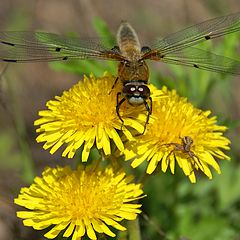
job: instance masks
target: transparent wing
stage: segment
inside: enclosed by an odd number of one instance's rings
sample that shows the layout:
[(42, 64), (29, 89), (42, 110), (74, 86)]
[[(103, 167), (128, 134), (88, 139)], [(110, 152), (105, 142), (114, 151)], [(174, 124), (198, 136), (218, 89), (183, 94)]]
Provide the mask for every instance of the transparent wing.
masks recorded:
[(233, 60), (233, 59), (214, 54), (210, 52), (195, 48), (191, 47), (190, 47), (186, 49), (183, 49), (174, 53), (170, 53), (168, 54), (164, 57), (162, 59), (163, 62), (173, 64), (189, 66), (197, 68), (215, 72), (224, 73), (236, 74), (240, 75), (240, 61)]
[(176, 33), (170, 35), (160, 40), (142, 56), (142, 59), (149, 59), (169, 63), (181, 65), (190, 66), (211, 71), (223, 73), (240, 74), (240, 62), (232, 59), (217, 55), (213, 54), (213, 53), (194, 48), (192, 46), (204, 41), (219, 37), (231, 33), (236, 32), (240, 30), (240, 13), (237, 13), (226, 16), (220, 17), (200, 23), (191, 27), (185, 29)]
[(0, 32), (0, 61), (13, 62), (21, 62), (44, 61), (52, 61), (74, 59), (90, 59), (88, 58), (96, 59), (100, 59), (121, 60), (122, 58), (120, 54), (110, 48), (104, 47), (100, 40), (92, 39), (81, 39), (77, 37), (66, 37), (51, 33), (37, 32), (14, 31), (10, 32)]
[(240, 13), (236, 13), (230, 15), (219, 17), (209, 20), (203, 22), (187, 28), (178, 32), (172, 34), (158, 41), (153, 45), (152, 49), (160, 51), (162, 55), (164, 55), (181, 50), (207, 40), (213, 39), (230, 33), (236, 32), (240, 30)]

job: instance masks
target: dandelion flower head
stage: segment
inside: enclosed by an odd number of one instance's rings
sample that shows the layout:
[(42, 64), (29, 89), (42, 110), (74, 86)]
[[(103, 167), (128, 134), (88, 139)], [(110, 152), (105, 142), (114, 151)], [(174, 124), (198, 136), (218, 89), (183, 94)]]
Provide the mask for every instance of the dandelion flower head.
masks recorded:
[[(222, 134), (227, 128), (223, 126), (216, 125), (216, 117), (209, 117), (211, 111), (203, 111), (192, 106), (192, 104), (188, 103), (186, 98), (179, 97), (175, 91), (170, 91), (164, 86), (162, 90), (167, 97), (159, 99), (153, 102), (153, 122), (149, 124), (145, 134), (140, 136), (133, 142), (127, 143), (125, 152), (126, 160), (133, 160), (131, 165), (135, 168), (147, 160), (148, 164), (146, 172), (150, 174), (159, 166), (164, 173), (170, 166), (171, 173), (175, 174), (175, 168), (176, 162), (180, 167), (186, 176), (188, 176), (191, 182), (196, 182), (195, 170), (201, 170), (208, 178), (212, 179), (212, 174), (209, 165), (213, 168), (220, 174), (220, 168), (214, 157), (225, 160), (230, 158), (224, 154), (222, 150), (228, 150), (230, 141)], [(189, 143), (184, 142), (188, 139)]]
[(116, 100), (117, 92), (122, 92), (120, 80), (112, 90), (116, 77), (106, 73), (102, 77), (96, 78), (91, 74), (89, 78), (85, 76), (83, 80), (78, 83), (69, 90), (64, 92), (61, 97), (58, 96), (53, 100), (47, 102), (48, 110), (40, 111), (39, 114), (41, 118), (35, 121), (35, 125), (40, 127), (36, 130), (39, 135), (36, 142), (45, 142), (44, 149), (50, 149), (51, 155), (63, 145), (67, 145), (62, 155), (72, 159), (78, 149), (83, 145), (82, 160), (87, 161), (90, 151), (94, 144), (99, 149), (103, 149), (104, 155), (109, 155), (111, 152), (110, 144), (112, 140), (120, 151), (124, 151), (124, 146), (121, 138), (122, 132), (126, 139), (131, 139), (132, 135), (125, 126), (131, 127), (139, 132), (143, 132), (143, 125), (132, 116), (136, 115), (143, 106), (135, 107), (125, 104), (121, 105), (120, 113), (124, 122), (124, 128), (116, 112)]
[(29, 187), (22, 188), (18, 198), (15, 199), (15, 203), (26, 208), (27, 210), (17, 212), (17, 216), (22, 219), (25, 226), (30, 226), (37, 230), (42, 230), (48, 228), (48, 232), (44, 236), (49, 239), (52, 239), (63, 233), (63, 237), (71, 237), (72, 240), (80, 240), (85, 234), (91, 239), (97, 239), (97, 233), (106, 234), (114, 238), (115, 234), (110, 228), (122, 231), (127, 230), (119, 222), (125, 219), (130, 220), (134, 220), (140, 212), (140, 204), (133, 203), (131, 202), (143, 197), (143, 192), (140, 184), (131, 183), (132, 177), (127, 177), (123, 171), (114, 171), (110, 166), (102, 170), (95, 165), (84, 168), (79, 168), (76, 170), (72, 170), (68, 167), (46, 168), (41, 177), (36, 177), (33, 184)]

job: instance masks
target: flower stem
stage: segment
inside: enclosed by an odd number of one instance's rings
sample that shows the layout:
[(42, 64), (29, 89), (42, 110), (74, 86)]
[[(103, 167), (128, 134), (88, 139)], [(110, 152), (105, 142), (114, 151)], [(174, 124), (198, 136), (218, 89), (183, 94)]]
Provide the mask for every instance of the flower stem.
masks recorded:
[(139, 222), (139, 218), (136, 218), (136, 219), (132, 221), (128, 221), (127, 225), (129, 236), (129, 240), (141, 240), (141, 236)]

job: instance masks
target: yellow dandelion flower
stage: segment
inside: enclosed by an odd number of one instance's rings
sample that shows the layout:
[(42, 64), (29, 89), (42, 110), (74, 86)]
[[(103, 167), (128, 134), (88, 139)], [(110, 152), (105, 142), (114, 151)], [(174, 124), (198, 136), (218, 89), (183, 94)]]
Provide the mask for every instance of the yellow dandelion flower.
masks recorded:
[(52, 227), (44, 236), (49, 239), (57, 237), (60, 233), (65, 237), (71, 237), (72, 240), (80, 240), (85, 234), (91, 239), (97, 239), (97, 233), (107, 234), (113, 238), (115, 235), (109, 227), (122, 231), (127, 230), (119, 222), (125, 219), (130, 220), (134, 220), (140, 212), (140, 204), (133, 203), (131, 202), (143, 197), (143, 192), (140, 184), (131, 183), (133, 177), (127, 177), (123, 171), (115, 172), (110, 166), (102, 170), (95, 165), (84, 168), (79, 168), (76, 170), (72, 170), (68, 167), (46, 168), (41, 177), (36, 177), (33, 184), (29, 187), (22, 188), (18, 198), (15, 199), (15, 203), (28, 209), (27, 210), (17, 212), (17, 216), (22, 219), (25, 226), (30, 226), (37, 230), (41, 230)]
[(209, 117), (211, 111), (203, 111), (194, 107), (188, 102), (186, 98), (180, 97), (176, 94), (176, 91), (168, 91), (165, 86), (162, 90), (167, 97), (159, 99), (153, 102), (153, 121), (148, 125), (147, 132), (143, 135), (138, 136), (134, 142), (129, 142), (126, 147), (125, 152), (126, 160), (134, 159), (131, 165), (135, 168), (145, 161), (149, 162), (146, 171), (149, 175), (160, 165), (161, 170), (165, 173), (169, 166), (171, 171), (174, 175), (176, 162), (180, 167), (186, 176), (188, 176), (191, 182), (196, 183), (196, 178), (194, 170), (201, 170), (210, 180), (212, 176), (209, 166), (213, 167), (220, 175), (220, 168), (214, 157), (221, 159), (225, 159), (229, 160), (230, 158), (224, 154), (222, 150), (228, 150), (230, 141), (222, 135), (227, 128), (223, 126), (216, 125), (216, 117)]
[(124, 127), (116, 113), (116, 98), (117, 92), (121, 92), (122, 85), (119, 80), (114, 90), (112, 87), (116, 77), (106, 73), (101, 78), (95, 78), (92, 74), (89, 78), (85, 76), (83, 80), (78, 83), (69, 90), (64, 92), (61, 97), (58, 96), (53, 100), (47, 102), (48, 110), (38, 112), (41, 118), (35, 121), (35, 125), (40, 127), (36, 130), (39, 135), (36, 142), (45, 142), (44, 149), (50, 149), (51, 155), (65, 143), (66, 147), (62, 154), (65, 157), (72, 158), (78, 149), (83, 145), (82, 160), (87, 161), (90, 151), (94, 144), (98, 149), (102, 149), (107, 156), (111, 153), (110, 142), (111, 138), (120, 151), (124, 151), (124, 146), (121, 137), (122, 132), (128, 140), (132, 138), (131, 134), (125, 126), (131, 127), (135, 129), (139, 132), (143, 132), (143, 125), (138, 122), (134, 117), (139, 111), (144, 110), (144, 106), (134, 107), (126, 103), (121, 106), (120, 113), (124, 122)]

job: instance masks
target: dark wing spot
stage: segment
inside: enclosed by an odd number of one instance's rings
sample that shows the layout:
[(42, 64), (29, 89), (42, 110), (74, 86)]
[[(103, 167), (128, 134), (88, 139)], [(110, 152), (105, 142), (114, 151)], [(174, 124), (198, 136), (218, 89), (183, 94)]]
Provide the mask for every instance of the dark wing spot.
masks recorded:
[(63, 60), (68, 60), (68, 57), (66, 56), (61, 59)]
[(205, 36), (206, 41), (207, 40), (211, 39), (211, 37), (209, 36)]
[(143, 46), (141, 49), (141, 53), (143, 53), (143, 54), (148, 52), (151, 51), (150, 47), (146, 46)]
[(11, 59), (2, 59), (3, 61), (8, 62), (17, 62), (17, 60)]
[(11, 46), (15, 46), (15, 44), (9, 42), (1, 41), (2, 44), (10, 45)]
[(120, 48), (118, 46), (114, 46), (111, 50), (116, 53), (120, 53)]
[(194, 66), (192, 67), (199, 68), (199, 66), (195, 64), (192, 65)]
[(56, 47), (55, 51), (58, 52), (62, 51), (61, 50), (61, 48), (60, 47)]

